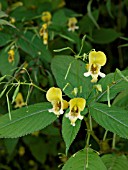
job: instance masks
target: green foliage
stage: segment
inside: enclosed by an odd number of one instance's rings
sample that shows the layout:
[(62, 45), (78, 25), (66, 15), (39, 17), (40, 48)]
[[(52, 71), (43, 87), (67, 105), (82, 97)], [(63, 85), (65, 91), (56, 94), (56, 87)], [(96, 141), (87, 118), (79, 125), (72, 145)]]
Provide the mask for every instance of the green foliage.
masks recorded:
[(78, 120), (76, 126), (74, 127), (70, 125), (70, 123), (69, 119), (67, 119), (64, 115), (62, 125), (62, 132), (63, 138), (65, 142), (66, 146), (66, 155), (68, 152), (69, 148), (76, 136), (80, 128), (81, 123), (80, 119), (79, 122)]
[(57, 56), (52, 60), (52, 64), (51, 67), (54, 75), (56, 79), (56, 81), (59, 87), (61, 87), (62, 90), (63, 88), (64, 93), (70, 97), (72, 97), (71, 98), (75, 96), (74, 93), (74, 88), (76, 88), (78, 89), (78, 93), (77, 96), (82, 97), (83, 97), (87, 98), (90, 93), (90, 91), (92, 87), (92, 83), (90, 83), (90, 77), (86, 79), (85, 79), (83, 75), (85, 71), (86, 73), (85, 64), (81, 61), (76, 59), (70, 56), (65, 56), (66, 55), (62, 56)]
[(123, 170), (121, 169), (127, 170), (127, 166), (128, 162), (127, 157), (124, 155), (119, 156), (119, 155), (108, 154), (103, 156), (101, 157), (103, 158), (101, 158), (105, 165), (106, 165), (107, 169), (111, 169), (110, 168), (113, 170), (118, 170), (116, 169), (121, 170)]
[(124, 110), (118, 107), (114, 106), (108, 107), (107, 105), (103, 104), (96, 103), (91, 106), (90, 107), (90, 113), (96, 121), (106, 129), (113, 132), (114, 133), (115, 133), (124, 138), (128, 138), (127, 128), (128, 128), (127, 110)]
[(77, 169), (81, 170), (85, 169), (89, 170), (93, 170), (97, 169), (101, 170), (105, 170), (107, 169), (100, 158), (97, 153), (95, 153), (92, 149), (86, 148), (83, 150), (79, 151), (76, 153), (70, 158), (69, 159), (66, 163), (62, 169), (63, 170), (77, 170)]
[[(128, 141), (128, 120), (127, 116), (128, 112), (128, 70), (127, 65), (128, 61), (127, 52), (128, 41), (127, 32), (127, 7), (128, 3), (127, 0), (116, 2), (109, 0), (103, 2), (98, 0), (85, 2), (84, 0), (80, 2), (63, 0), (28, 0), (30, 1), (23, 0), (19, 1), (13, 0), (0, 0), (0, 101), (0, 139), (0, 158), (0, 169), (35, 170), (41, 169), (50, 170), (57, 170), (60, 166), (64, 170), (84, 170), (82, 169), (95, 170), (99, 169), (103, 170), (110, 169), (116, 170), (127, 169)], [(47, 95), (51, 89), (53, 90), (51, 94)], [(47, 13), (50, 17), (44, 18)]]
[[(0, 137), (3, 138), (14, 138), (26, 135), (27, 134), (29, 134), (33, 132), (41, 129), (47, 126), (52, 123), (52, 122), (56, 120), (56, 116), (53, 114), (49, 114), (48, 109), (50, 109), (51, 105), (48, 103), (40, 103), (32, 106), (28, 106), (19, 110), (12, 111), (11, 114), (12, 119), (10, 120), (7, 114), (1, 117), (0, 130)], [(16, 129), (18, 130), (15, 130)]]

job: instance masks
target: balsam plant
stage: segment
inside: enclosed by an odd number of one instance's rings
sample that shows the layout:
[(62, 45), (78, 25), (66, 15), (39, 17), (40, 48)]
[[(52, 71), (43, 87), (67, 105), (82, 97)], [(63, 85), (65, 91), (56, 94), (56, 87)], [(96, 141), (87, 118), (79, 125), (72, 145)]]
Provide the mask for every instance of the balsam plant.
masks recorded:
[[(5, 147), (11, 156), (13, 152), (20, 141), (23, 145), (19, 146), (18, 155), (23, 157), (26, 151), (24, 145), (28, 147), (34, 158), (42, 164), (45, 164), (47, 155), (51, 154), (60, 158), (61, 162), (56, 169), (69, 170), (108, 170), (106, 169), (118, 170), (127, 169), (128, 160), (127, 159), (127, 148), (128, 130), (128, 94), (127, 90), (128, 86), (128, 69), (123, 70), (116, 68), (114, 72), (109, 73), (105, 70), (104, 66), (111, 63), (110, 56), (104, 50), (97, 47), (97, 44), (103, 44), (112, 42), (121, 35), (113, 29), (101, 28), (97, 22), (99, 11), (91, 9), (92, 1), (89, 1), (87, 8), (88, 15), (83, 16), (71, 10), (64, 8), (62, 1), (50, 2), (43, 2), (43, 6), (39, 6), (36, 11), (36, 6), (32, 6), (32, 11), (25, 6), (25, 0), (24, 4), (20, 2), (12, 4), (12, 6), (7, 6), (8, 12), (0, 11), (1, 37), (0, 44), (1, 48), (0, 55), (1, 59), (0, 70), (0, 84), (1, 88), (0, 95), (1, 108), (0, 125), (0, 138), (3, 139)], [(107, 1), (106, 4), (109, 15), (113, 17), (111, 10), (111, 1)], [(39, 169), (33, 160), (28, 160), (30, 166), (34, 166), (35, 169)], [(50, 166), (42, 166), (47, 170)], [(80, 21), (78, 17), (83, 17)], [(5, 168), (2, 163), (1, 168)], [(87, 24), (85, 29), (85, 20)], [(13, 155), (8, 161), (13, 158)], [(1, 3), (6, 6), (7, 4)]]

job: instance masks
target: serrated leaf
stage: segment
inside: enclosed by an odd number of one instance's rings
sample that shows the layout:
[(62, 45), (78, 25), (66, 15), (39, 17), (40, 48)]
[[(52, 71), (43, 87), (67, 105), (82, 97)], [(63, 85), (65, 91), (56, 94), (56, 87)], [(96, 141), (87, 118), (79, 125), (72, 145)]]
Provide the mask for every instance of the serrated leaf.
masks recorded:
[(116, 170), (127, 170), (128, 168), (127, 169), (128, 161), (125, 155), (120, 155), (108, 154), (101, 157), (101, 158), (105, 165), (106, 165), (107, 169)]
[(107, 169), (103, 163), (101, 159), (98, 155), (98, 154), (93, 151), (92, 149), (86, 148), (86, 149), (79, 151), (71, 157), (69, 159), (63, 167), (62, 170), (107, 170)]
[(75, 138), (80, 128), (81, 124), (81, 120), (77, 120), (76, 123), (76, 125), (74, 126), (72, 126), (68, 118), (65, 117), (65, 115), (63, 116), (62, 127), (62, 134), (64, 141), (66, 145), (66, 155), (68, 151), (70, 146)]
[(9, 116), (10, 115), (6, 114), (0, 117), (0, 138), (14, 138), (23, 136), (39, 130), (44, 128), (50, 124), (58, 118), (53, 114), (55, 113), (49, 113), (48, 111), (51, 107), (50, 103), (47, 103), (43, 102), (45, 103), (40, 103), (33, 105), (27, 106), (23, 108), (19, 109), (16, 110), (11, 112), (11, 119), (10, 121)]
[(128, 109), (128, 91), (126, 90), (120, 93), (119, 94), (115, 99), (113, 102), (113, 105), (117, 106), (122, 107), (125, 109)]
[[(103, 91), (97, 98), (97, 101), (107, 101), (107, 86), (109, 86), (110, 94), (110, 99), (112, 99), (120, 92), (125, 90), (123, 89), (128, 89), (128, 82), (123, 79), (125, 78), (121, 78), (120, 75), (119, 75), (116, 73), (111, 73), (107, 75), (106, 76), (106, 77), (101, 79), (98, 83), (101, 84)], [(122, 70), (122, 74), (127, 78), (128, 78), (128, 70), (124, 70), (123, 72)]]
[(91, 89), (92, 89), (92, 83), (90, 82), (91, 78), (89, 77), (87, 78), (83, 76), (84, 72), (86, 72), (85, 67), (85, 63), (80, 60), (76, 60), (76, 59), (70, 56), (63, 55), (61, 56), (56, 56), (52, 61), (51, 67), (57, 83), (60, 88), (70, 97), (74, 97), (74, 96), (73, 92), (74, 88), (78, 88), (78, 92), (77, 96), (87, 98), (89, 94)]
[(50, 53), (43, 44), (43, 42), (34, 34), (28, 31), (27, 33), (26, 31), (25, 35), (24, 33), (22, 37), (18, 39), (17, 44), (21, 49), (32, 57), (35, 58), (35, 57), (39, 57), (45, 62), (50, 62), (51, 58), (51, 54)]
[(124, 138), (128, 138), (128, 111), (123, 109), (119, 107), (113, 106), (109, 107), (105, 104), (95, 103), (91, 105), (89, 109), (90, 109), (90, 113), (97, 123), (98, 123), (107, 130), (111, 131), (111, 132), (115, 133)]

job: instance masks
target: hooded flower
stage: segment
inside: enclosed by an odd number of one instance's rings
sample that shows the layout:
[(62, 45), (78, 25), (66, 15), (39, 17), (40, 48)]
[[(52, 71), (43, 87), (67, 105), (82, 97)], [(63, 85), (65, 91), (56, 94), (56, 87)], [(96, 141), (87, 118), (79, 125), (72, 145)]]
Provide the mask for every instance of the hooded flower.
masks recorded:
[(97, 82), (98, 78), (98, 76), (103, 77), (105, 77), (105, 74), (101, 72), (100, 71), (102, 65), (103, 67), (106, 63), (106, 56), (103, 52), (99, 51), (97, 52), (95, 51), (91, 51), (89, 54), (89, 64), (87, 64), (87, 66), (88, 72), (84, 73), (84, 76), (87, 77), (91, 75), (92, 77), (91, 83), (92, 82)]
[(14, 59), (15, 53), (13, 49), (12, 49), (8, 51), (8, 62), (11, 63), (15, 60)]
[(77, 27), (76, 25), (78, 21), (77, 20), (75, 17), (71, 17), (73, 18), (69, 18), (68, 25), (68, 31), (72, 31), (73, 32), (77, 29), (79, 29), (78, 25)]
[(74, 98), (69, 101), (70, 111), (67, 115), (66, 113), (66, 117), (69, 118), (70, 122), (71, 120), (71, 125), (74, 126), (75, 126), (75, 123), (77, 119), (78, 119), (82, 120), (83, 118), (84, 117), (80, 115), (80, 112), (84, 110), (86, 102), (87, 101), (83, 98)]
[(43, 42), (45, 45), (48, 44), (48, 28), (47, 30), (48, 25), (46, 23), (44, 24), (43, 24), (39, 32), (40, 36), (43, 37)]
[(46, 11), (42, 13), (42, 17), (41, 18), (43, 22), (47, 22), (49, 25), (51, 22), (51, 20), (52, 16), (50, 12), (48, 11)]
[(48, 112), (53, 112), (54, 114), (58, 116), (62, 114), (63, 114), (64, 111), (62, 111), (68, 107), (68, 103), (67, 101), (62, 99), (62, 92), (60, 88), (51, 87), (47, 92), (46, 95), (47, 100), (53, 105), (53, 108), (48, 110), (50, 111)]
[(27, 105), (26, 104), (23, 99), (22, 93), (19, 92), (16, 97), (15, 101), (16, 105), (13, 107), (18, 108), (18, 107), (21, 108), (23, 106)]

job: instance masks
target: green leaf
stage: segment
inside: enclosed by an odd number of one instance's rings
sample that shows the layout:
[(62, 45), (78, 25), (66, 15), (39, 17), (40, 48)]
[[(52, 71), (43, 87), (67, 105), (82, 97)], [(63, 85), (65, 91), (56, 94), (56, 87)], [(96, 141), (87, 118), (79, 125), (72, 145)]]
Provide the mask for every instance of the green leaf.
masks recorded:
[(101, 44), (105, 44), (113, 42), (115, 40), (121, 36), (121, 34), (117, 32), (113, 29), (109, 28), (102, 28), (98, 29), (94, 29), (92, 35), (92, 36), (94, 43)]
[(8, 58), (8, 52), (5, 47), (4, 49), (0, 51), (0, 62), (1, 60), (0, 65), (0, 69), (1, 73), (3, 76), (6, 75), (12, 75), (17, 67), (17, 66), (19, 62), (19, 53), (16, 49), (14, 59), (15, 60), (11, 63), (9, 63)]
[(109, 107), (105, 104), (95, 103), (94, 104), (90, 106), (90, 112), (92, 116), (95, 120), (98, 123), (107, 130), (111, 131), (111, 132), (115, 133), (124, 138), (128, 138), (128, 111), (126, 110), (122, 110), (124, 109), (114, 106)]
[(17, 28), (9, 22), (5, 20), (1, 19), (0, 20), (0, 25), (6, 25), (10, 26), (14, 28)]
[(10, 121), (9, 116), (8, 114), (7, 114), (0, 117), (0, 138), (14, 138), (23, 136), (29, 134), (33, 132), (44, 128), (50, 124), (58, 118), (53, 114), (55, 113), (49, 113), (48, 111), (51, 107), (50, 103), (38, 103), (38, 104), (27, 106), (23, 108), (12, 111), (11, 114), (12, 119)]
[(89, 95), (92, 88), (92, 83), (90, 82), (91, 78), (89, 77), (87, 78), (83, 76), (84, 72), (86, 72), (85, 67), (85, 63), (80, 60), (78, 60), (70, 56), (62, 55), (58, 56), (56, 56), (52, 61), (51, 68), (56, 80), (58, 85), (66, 94), (67, 95), (72, 98), (73, 96), (74, 98), (74, 92), (73, 94), (74, 88), (78, 88), (78, 92), (77, 96), (87, 98)]
[(127, 169), (128, 162), (127, 157), (124, 155), (120, 155), (108, 154), (101, 157), (101, 158), (105, 165), (106, 165), (107, 169), (116, 170), (127, 170), (128, 168)]
[(61, 26), (65, 25), (65, 27), (68, 20), (68, 16), (67, 18), (63, 10), (64, 9), (59, 9), (61, 10), (56, 10), (58, 11), (54, 13), (53, 18), (52, 20), (53, 24)]
[[(111, 73), (107, 75), (106, 76), (106, 77), (101, 79), (98, 83), (99, 84), (101, 84), (103, 91), (99, 96), (98, 95), (97, 101), (107, 101), (107, 86), (109, 86), (110, 94), (110, 99), (112, 99), (120, 92), (124, 91), (124, 89), (128, 89), (128, 82), (126, 81), (125, 80), (125, 79), (120, 77), (120, 75), (116, 73)], [(122, 71), (123, 77), (124, 75), (127, 79), (128, 77), (128, 70), (123, 70), (125, 71)]]
[(25, 143), (29, 148), (32, 154), (40, 163), (44, 163), (46, 159), (48, 147), (44, 141), (42, 137), (36, 137), (28, 135), (28, 136), (23, 137), (23, 140)]
[(98, 154), (93, 151), (92, 149), (86, 148), (86, 149), (79, 151), (71, 157), (69, 159), (63, 167), (62, 170), (107, 170), (107, 169), (103, 163), (101, 159), (98, 155)]
[(124, 109), (128, 109), (128, 91), (126, 90), (120, 93), (119, 94), (115, 99), (113, 102), (113, 105), (120, 107), (123, 107)]
[(7, 17), (9, 16), (4, 12), (0, 10), (0, 18)]
[(11, 41), (11, 36), (10, 35), (6, 33), (6, 34), (2, 32), (0, 32), (0, 38), (1, 36), (0, 41), (0, 47), (1, 47), (7, 44)]
[(15, 149), (17, 144), (19, 140), (19, 138), (17, 138), (11, 139), (8, 138), (4, 139), (4, 144), (9, 155), (13, 154), (14, 150)]
[(66, 155), (68, 151), (70, 146), (75, 138), (79, 130), (81, 125), (81, 121), (79, 120), (76, 121), (76, 125), (74, 126), (72, 126), (68, 118), (65, 117), (65, 115), (63, 116), (62, 127), (62, 134), (64, 141), (66, 145)]
[(36, 35), (29, 31), (25, 33), (22, 37), (18, 39), (17, 44), (21, 49), (32, 57), (34, 58), (38, 57), (42, 59), (45, 63), (46, 60), (46, 62), (50, 62), (51, 58), (51, 54), (50, 53), (43, 44), (42, 40), (37, 37)]
[[(79, 25), (79, 29), (80, 33), (84, 34), (87, 33), (92, 33), (93, 28), (94, 30), (95, 25), (94, 24), (88, 15), (87, 14), (80, 20)], [(99, 10), (94, 10), (92, 13), (92, 14), (95, 19), (95, 21), (97, 21), (99, 16)]]

